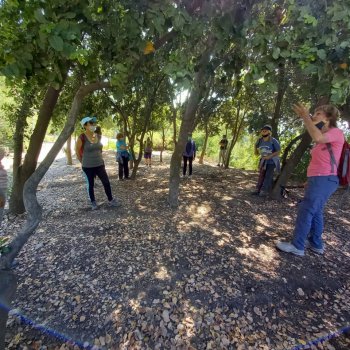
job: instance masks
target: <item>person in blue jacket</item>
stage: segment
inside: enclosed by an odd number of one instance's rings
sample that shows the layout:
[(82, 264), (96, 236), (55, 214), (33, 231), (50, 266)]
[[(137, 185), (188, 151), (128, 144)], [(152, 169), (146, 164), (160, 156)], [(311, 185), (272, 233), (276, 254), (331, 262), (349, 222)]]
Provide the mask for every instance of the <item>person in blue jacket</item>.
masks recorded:
[(183, 155), (183, 177), (187, 176), (186, 175), (187, 167), (187, 161), (189, 165), (189, 177), (193, 176), (192, 175), (192, 163), (196, 156), (196, 146), (195, 142), (192, 138), (192, 134), (188, 134), (188, 138)]

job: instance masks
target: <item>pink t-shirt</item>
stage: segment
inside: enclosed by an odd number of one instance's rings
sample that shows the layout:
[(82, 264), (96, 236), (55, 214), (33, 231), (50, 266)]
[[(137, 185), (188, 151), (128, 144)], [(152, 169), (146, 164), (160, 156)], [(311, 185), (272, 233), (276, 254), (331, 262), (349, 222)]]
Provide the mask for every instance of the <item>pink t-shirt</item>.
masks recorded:
[[(311, 161), (308, 167), (307, 172), (307, 177), (316, 176), (320, 176), (337, 175), (337, 166), (334, 166), (334, 170), (332, 174), (331, 167), (331, 158), (326, 143), (318, 143), (312, 148), (311, 153)], [(326, 136), (328, 143), (330, 143), (333, 151), (336, 162), (339, 164), (339, 162), (345, 138), (343, 133), (340, 129), (336, 128), (332, 128), (324, 134)]]

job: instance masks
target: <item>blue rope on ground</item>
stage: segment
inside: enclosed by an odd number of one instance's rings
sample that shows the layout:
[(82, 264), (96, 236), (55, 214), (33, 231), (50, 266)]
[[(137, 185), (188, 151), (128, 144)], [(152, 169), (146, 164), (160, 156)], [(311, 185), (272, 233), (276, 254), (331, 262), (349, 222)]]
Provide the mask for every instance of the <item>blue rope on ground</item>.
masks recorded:
[[(51, 336), (63, 342), (68, 343), (72, 345), (76, 345), (84, 349), (90, 350), (94, 347), (90, 344), (86, 346), (83, 345), (85, 344), (80, 341), (76, 341), (72, 339), (67, 336), (60, 333), (50, 328), (43, 325), (37, 324), (33, 321), (27, 317), (21, 314), (16, 312), (12, 312), (11, 315), (17, 317), (19, 317), (23, 323), (30, 326), (44, 334), (47, 335)], [(12, 310), (7, 307), (1, 304), (0, 303), (0, 308), (7, 310), (8, 313)]]
[(323, 342), (339, 336), (346, 333), (346, 332), (350, 332), (350, 325), (329, 334), (316, 339), (309, 342), (304, 345), (298, 345), (292, 348), (291, 350), (302, 350), (307, 348), (313, 345), (316, 345)]
[[(23, 315), (18, 313), (12, 313), (13, 317), (14, 316), (20, 317), (21, 321), (26, 324), (43, 333), (44, 334), (52, 336), (61, 341), (69, 343), (73, 345), (76, 345), (84, 349), (90, 350), (94, 347), (90, 344), (86, 346), (80, 341), (75, 341), (62, 334), (61, 334), (54, 330), (44, 326), (36, 323)], [(313, 345), (316, 345), (323, 342), (339, 336), (348, 332), (350, 332), (350, 325), (349, 325), (329, 334), (308, 342), (308, 343), (295, 346), (290, 350), (301, 350), (306, 349)], [(9, 313), (10, 309), (0, 304), (0, 307), (8, 311)]]

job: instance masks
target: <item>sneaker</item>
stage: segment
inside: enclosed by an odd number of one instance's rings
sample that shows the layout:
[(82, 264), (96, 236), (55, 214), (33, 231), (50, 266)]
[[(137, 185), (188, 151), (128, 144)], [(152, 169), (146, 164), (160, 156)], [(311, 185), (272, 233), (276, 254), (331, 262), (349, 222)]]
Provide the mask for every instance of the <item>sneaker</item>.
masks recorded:
[(116, 199), (112, 199), (112, 200), (108, 202), (108, 205), (111, 207), (119, 207), (121, 206), (120, 201), (119, 203)]
[(253, 191), (255, 192), (251, 192), (251, 195), (259, 196), (260, 192), (258, 191)]
[(312, 251), (317, 254), (322, 255), (324, 254), (324, 248), (317, 248), (313, 247), (309, 241), (310, 240), (306, 240), (305, 244), (305, 248), (307, 248), (311, 250)]
[(97, 210), (98, 208), (96, 201), (92, 201), (91, 204), (92, 211), (93, 210)]
[(302, 250), (297, 249), (292, 243), (288, 242), (277, 242), (276, 244), (276, 248), (284, 252), (291, 253), (298, 256), (304, 256), (304, 251)]

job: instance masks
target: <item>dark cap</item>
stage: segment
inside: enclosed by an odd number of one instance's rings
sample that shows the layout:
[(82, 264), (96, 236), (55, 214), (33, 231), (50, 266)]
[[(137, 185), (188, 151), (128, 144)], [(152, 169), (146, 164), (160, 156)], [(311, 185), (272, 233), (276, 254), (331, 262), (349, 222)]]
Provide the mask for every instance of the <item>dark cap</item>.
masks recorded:
[(265, 125), (260, 129), (263, 130), (267, 130), (272, 131), (272, 127), (269, 125)]

